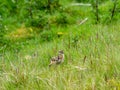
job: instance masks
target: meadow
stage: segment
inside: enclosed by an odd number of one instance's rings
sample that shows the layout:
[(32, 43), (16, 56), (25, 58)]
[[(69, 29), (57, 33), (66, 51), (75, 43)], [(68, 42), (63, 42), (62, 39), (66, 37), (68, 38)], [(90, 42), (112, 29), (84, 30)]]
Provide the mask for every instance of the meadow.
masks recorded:
[[(38, 28), (35, 20), (34, 24), (35, 26), (28, 25), (28, 22), (24, 23), (16, 23), (19, 18), (14, 17), (10, 17), (3, 21), (4, 29), (7, 33), (4, 34), (0, 39), (2, 38), (1, 42), (0, 55), (0, 90), (120, 90), (120, 44), (120, 20), (117, 20), (120, 16), (119, 14), (115, 16), (115, 20), (111, 22), (107, 22), (108, 18), (106, 19), (107, 16), (103, 16), (101, 22), (95, 25), (92, 11), (91, 13), (92, 8), (86, 7), (74, 7), (68, 6), (64, 10), (59, 12), (55, 11), (55, 14), (45, 16), (50, 19), (50, 25), (42, 23)], [(63, 50), (65, 54), (65, 59), (63, 63), (59, 65), (53, 65), (49, 68), (50, 58), (53, 56), (57, 55), (59, 50)], [(101, 4), (100, 9), (104, 11), (108, 9), (109, 4), (107, 1), (105, 4)], [(79, 24), (79, 20), (82, 21), (87, 17), (88, 19), (84, 24)], [(63, 5), (64, 6), (70, 3), (70, 0), (68, 0), (69, 2), (66, 1)], [(108, 8), (102, 9), (105, 5)], [(63, 13), (63, 17), (61, 17), (61, 12)], [(45, 26), (43, 29), (41, 25)]]

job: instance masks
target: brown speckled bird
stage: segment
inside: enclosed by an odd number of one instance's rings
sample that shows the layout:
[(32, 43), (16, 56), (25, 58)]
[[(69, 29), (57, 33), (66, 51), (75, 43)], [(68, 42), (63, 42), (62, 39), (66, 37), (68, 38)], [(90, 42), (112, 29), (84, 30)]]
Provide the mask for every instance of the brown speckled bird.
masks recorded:
[(63, 62), (64, 60), (64, 54), (63, 50), (59, 50), (58, 55), (58, 56), (53, 57), (50, 59), (50, 63), (49, 66), (53, 65), (54, 64), (59, 64)]

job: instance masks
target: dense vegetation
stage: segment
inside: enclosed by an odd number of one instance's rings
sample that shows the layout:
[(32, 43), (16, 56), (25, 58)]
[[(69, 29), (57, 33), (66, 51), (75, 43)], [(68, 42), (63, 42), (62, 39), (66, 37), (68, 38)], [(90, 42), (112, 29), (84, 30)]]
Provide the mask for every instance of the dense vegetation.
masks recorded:
[[(120, 19), (120, 0), (1, 0), (0, 3), (0, 90), (35, 90), (96, 90), (120, 90), (120, 62), (119, 64), (120, 56)], [(53, 65), (52, 67), (48, 67), (50, 60), (51, 56), (57, 55), (59, 50), (64, 50), (65, 56), (65, 60), (63, 64), (57, 65)]]

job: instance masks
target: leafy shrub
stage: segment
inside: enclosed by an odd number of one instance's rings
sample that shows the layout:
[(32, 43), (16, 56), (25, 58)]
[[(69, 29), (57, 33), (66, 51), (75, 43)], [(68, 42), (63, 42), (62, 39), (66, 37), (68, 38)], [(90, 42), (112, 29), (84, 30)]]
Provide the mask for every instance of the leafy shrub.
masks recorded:
[(0, 46), (2, 46), (6, 44), (6, 39), (5, 41), (4, 34), (6, 33), (5, 30), (5, 26), (4, 26), (2, 17), (0, 15)]
[(62, 25), (67, 26), (65, 25), (70, 24), (71, 20), (70, 22), (71, 18), (70, 20), (71, 17), (66, 13), (61, 13), (57, 16), (56, 21), (56, 23), (59, 25), (61, 25), (64, 26)]
[(47, 21), (45, 17), (43, 16), (39, 16), (39, 19), (35, 18), (36, 19), (31, 19), (29, 23), (30, 23), (30, 26), (42, 28), (47, 24)]
[(62, 25), (63, 23), (64, 25), (68, 23), (68, 20), (66, 15), (64, 14), (60, 14), (57, 19), (56, 21), (57, 23)]
[[(110, 22), (111, 21), (112, 10), (113, 10), (114, 5), (113, 1), (110, 1), (106, 2), (106, 3), (99, 6), (99, 10), (100, 18), (101, 23), (105, 24)], [(115, 21), (119, 20), (120, 15), (119, 12), (118, 7), (119, 9), (119, 3), (117, 3), (115, 10), (114, 14), (115, 12), (113, 19), (112, 20)]]
[(53, 40), (53, 38), (57, 37), (57, 34), (53, 33), (55, 32), (49, 31), (44, 30), (40, 35), (41, 41), (49, 41)]

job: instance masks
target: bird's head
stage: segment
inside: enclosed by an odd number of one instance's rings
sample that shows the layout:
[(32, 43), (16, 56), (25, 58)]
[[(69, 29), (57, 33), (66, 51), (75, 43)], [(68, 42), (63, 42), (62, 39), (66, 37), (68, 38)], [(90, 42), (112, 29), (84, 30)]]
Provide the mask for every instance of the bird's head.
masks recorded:
[(63, 50), (59, 50), (59, 54), (64, 54), (64, 51)]

